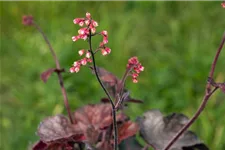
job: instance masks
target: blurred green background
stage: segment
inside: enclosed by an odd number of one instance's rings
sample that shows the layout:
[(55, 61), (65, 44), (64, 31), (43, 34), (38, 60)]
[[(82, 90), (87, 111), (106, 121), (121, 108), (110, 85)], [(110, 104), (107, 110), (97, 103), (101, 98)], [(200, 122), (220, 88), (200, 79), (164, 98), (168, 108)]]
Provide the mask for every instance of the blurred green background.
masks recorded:
[[(1, 69), (1, 85), (0, 89), (1, 95), (1, 103), (0, 107), (1, 118), (0, 122), (1, 138), (0, 149), (9, 150), (15, 149), (23, 150), (38, 139), (35, 133), (39, 123), (43, 118), (60, 113), (66, 114), (63, 103), (61, 92), (56, 74), (52, 75), (45, 85), (40, 79), (40, 73), (55, 66), (54, 62), (48, 48), (41, 35), (32, 26), (22, 26), (21, 21), (22, 16), (26, 14), (34, 15), (35, 20), (42, 28), (51, 42), (63, 67), (68, 71), (73, 61), (79, 59), (77, 51), (84, 48), (88, 48), (88, 44), (82, 40), (74, 43), (71, 39), (72, 35), (77, 35), (78, 26), (73, 24), (73, 19), (84, 16), (86, 12), (90, 12), (92, 16), (99, 24), (98, 31), (107, 30), (109, 35), (109, 46), (113, 51), (109, 56), (103, 57), (98, 53), (97, 64), (107, 69), (120, 77), (124, 72), (127, 61), (131, 56), (137, 56), (145, 67), (145, 71), (140, 75), (138, 84), (133, 84), (130, 78), (126, 84), (133, 97), (144, 100), (144, 104), (130, 104), (126, 113), (130, 115), (133, 120), (138, 116), (149, 109), (157, 108), (166, 114), (173, 112), (181, 112), (191, 117), (198, 107), (204, 94), (204, 89), (213, 58), (221, 40), (225, 27), (225, 10), (221, 6), (221, 2), (125, 2), (0, 2), (1, 16), (1, 53), (0, 57)], [(221, 91), (217, 91), (211, 98), (205, 110), (197, 121), (191, 128), (212, 150), (225, 150), (225, 121), (224, 117), (225, 111), (225, 96)], [(74, 110), (79, 107), (91, 103), (97, 103), (101, 97), (105, 96), (97, 81), (87, 68), (83, 67), (77, 75), (68, 73), (63, 74), (71, 108)], [(215, 73), (215, 80), (223, 83), (225, 79), (225, 51), (223, 47)], [(100, 42), (102, 38), (94, 38), (94, 47)]]

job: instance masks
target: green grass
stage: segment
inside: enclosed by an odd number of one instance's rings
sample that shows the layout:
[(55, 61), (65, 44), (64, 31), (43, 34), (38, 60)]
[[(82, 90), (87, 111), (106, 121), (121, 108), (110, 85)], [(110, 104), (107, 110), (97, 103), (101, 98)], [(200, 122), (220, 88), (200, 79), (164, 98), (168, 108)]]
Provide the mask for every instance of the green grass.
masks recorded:
[[(74, 60), (80, 59), (76, 51), (89, 47), (85, 41), (72, 42), (71, 37), (77, 34), (78, 26), (73, 24), (73, 18), (83, 17), (87, 11), (91, 13), (93, 17), (99, 24), (98, 31), (105, 29), (109, 35), (109, 46), (113, 51), (108, 57), (97, 56), (97, 64), (122, 77), (128, 58), (136, 55), (145, 67), (145, 71), (140, 76), (138, 84), (133, 84), (131, 80), (127, 80), (127, 86), (133, 97), (145, 100), (143, 105), (131, 104), (127, 112), (133, 120), (148, 109), (158, 108), (166, 114), (172, 112), (179, 112), (184, 113), (190, 117), (194, 114), (202, 99), (207, 78), (211, 63), (221, 40), (225, 27), (224, 11), (219, 2), (122, 2), (0, 2), (1, 16), (1, 53), (0, 57), (1, 69), (1, 85), (0, 89), (1, 95), (1, 119), (0, 123), (1, 137), (0, 149), (9, 150), (13, 149), (22, 150), (27, 149), (28, 145), (39, 139), (35, 134), (39, 122), (47, 116), (62, 113), (66, 114), (64, 107), (61, 93), (56, 75), (52, 76), (45, 85), (40, 79), (40, 73), (55, 65), (47, 46), (39, 33), (32, 27), (26, 27), (21, 24), (21, 17), (25, 14), (31, 14), (47, 35), (57, 54), (63, 67), (68, 70)], [(191, 129), (213, 150), (225, 150), (225, 121), (224, 117), (225, 111), (225, 96), (221, 91), (217, 91), (211, 98), (204, 112)], [(64, 77), (70, 103), (73, 110), (88, 103), (97, 103), (104, 94), (95, 78), (85, 66), (78, 74), (64, 73)], [(224, 47), (215, 72), (215, 81), (224, 82), (225, 78), (225, 69), (224, 65), (225, 55)], [(94, 46), (98, 45), (100, 38), (94, 40)]]

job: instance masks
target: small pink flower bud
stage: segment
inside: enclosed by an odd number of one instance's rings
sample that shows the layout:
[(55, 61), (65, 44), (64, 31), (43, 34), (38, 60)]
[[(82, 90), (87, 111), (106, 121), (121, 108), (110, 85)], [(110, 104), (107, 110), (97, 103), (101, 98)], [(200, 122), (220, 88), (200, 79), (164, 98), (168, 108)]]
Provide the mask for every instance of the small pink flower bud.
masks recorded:
[(82, 28), (78, 30), (78, 34), (82, 35), (86, 34), (86, 32), (87, 28)]
[(80, 39), (86, 40), (87, 39), (87, 35), (85, 34), (83, 35), (79, 35)]
[(81, 38), (78, 36), (73, 36), (72, 39), (74, 42), (78, 40), (79, 39)]
[(76, 73), (79, 72), (80, 68), (80, 66), (76, 66), (78, 67), (74, 67), (74, 70)]
[(103, 41), (104, 44), (107, 44), (108, 42), (108, 38), (104, 36)]
[(144, 67), (141, 65), (140, 64), (139, 69), (140, 71), (144, 71)]
[(98, 23), (95, 21), (93, 21), (92, 24), (95, 28), (96, 27), (98, 26)]
[(90, 24), (90, 20), (85, 20), (85, 24), (88, 26)]
[(80, 68), (80, 66), (76, 66), (78, 67), (71, 67), (70, 70), (71, 73), (77, 72), (75, 73), (79, 72)]
[(78, 53), (81, 57), (85, 52), (85, 50), (83, 49), (81, 50), (79, 50)]
[(132, 79), (133, 83), (138, 83), (138, 82), (137, 78), (134, 78)]
[(138, 73), (139, 75), (140, 71), (138, 67), (134, 67), (134, 72), (135, 70), (137, 74)]
[(80, 21), (79, 24), (79, 26), (83, 26), (84, 25), (84, 21)]
[(133, 78), (137, 78), (139, 75), (137, 73), (133, 73), (132, 76)]
[(103, 56), (107, 55), (108, 54), (106, 50), (104, 49), (102, 49), (101, 52)]
[(88, 11), (86, 14), (86, 18), (90, 19), (91, 17), (91, 15)]
[(81, 20), (80, 18), (76, 18), (73, 20), (74, 24), (78, 24)]
[(104, 30), (100, 33), (104, 36), (107, 36), (108, 34), (109, 33), (105, 30)]
[(96, 32), (96, 28), (91, 28), (91, 32), (94, 34)]
[(93, 59), (88, 58), (87, 57), (87, 62), (90, 62), (91, 64), (92, 60)]
[(70, 70), (71, 73), (74, 73), (75, 72), (74, 67), (71, 67)]
[(130, 64), (135, 65), (139, 63), (137, 57), (133, 57), (129, 59), (128, 62)]
[(90, 58), (91, 57), (91, 53), (89, 52), (86, 53), (86, 58)]
[(86, 65), (87, 63), (87, 58), (83, 58), (82, 60), (81, 58), (81, 63), (82, 65)]
[(23, 16), (22, 19), (22, 24), (29, 26), (29, 25), (33, 25), (33, 16)]
[(111, 53), (111, 49), (107, 47), (106, 46), (105, 50), (107, 53), (107, 54)]
[(130, 68), (132, 66), (129, 64), (127, 64), (127, 68)]
[(74, 67), (75, 65), (75, 67), (80, 65), (80, 63), (76, 61), (75, 61), (73, 65)]
[(225, 2), (222, 2), (221, 5), (224, 9), (225, 7)]

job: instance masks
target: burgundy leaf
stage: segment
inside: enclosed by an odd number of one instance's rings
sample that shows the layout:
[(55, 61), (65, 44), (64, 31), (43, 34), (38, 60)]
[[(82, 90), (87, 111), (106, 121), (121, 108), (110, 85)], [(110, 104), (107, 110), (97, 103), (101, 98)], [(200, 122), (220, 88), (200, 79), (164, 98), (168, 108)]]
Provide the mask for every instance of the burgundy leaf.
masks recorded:
[[(117, 77), (113, 74), (110, 72), (109, 72), (106, 70), (102, 68), (98, 67), (95, 68), (97, 68), (97, 72), (100, 78), (103, 82), (107, 82), (108, 83), (112, 86), (116, 85), (119, 81), (120, 81), (118, 77)], [(92, 69), (92, 73), (95, 74), (93, 67), (89, 67)]]
[[(114, 99), (116, 96), (116, 94), (117, 86), (120, 81), (120, 79), (115, 76), (115, 75), (102, 68), (98, 67), (97, 66), (97, 71), (100, 78), (103, 84), (109, 93), (111, 97), (112, 96)], [(95, 73), (93, 69), (93, 67), (89, 67), (92, 69), (92, 73), (96, 74)]]
[(62, 115), (58, 115), (50, 117), (49, 117), (43, 120), (40, 124), (38, 128), (38, 132), (37, 133), (41, 140), (46, 143), (47, 142), (52, 142), (60, 140), (69, 141), (67, 140), (79, 141), (83, 140), (83, 135), (81, 129), (76, 125), (72, 125), (66, 117)]
[(41, 140), (36, 143), (34, 145), (32, 149), (35, 150), (46, 150), (46, 149), (48, 145), (42, 141)]
[[(158, 110), (150, 110), (150, 111), (145, 112), (143, 117), (139, 117), (137, 120), (140, 126), (140, 131), (141, 135), (145, 141), (149, 144), (153, 146), (157, 149), (163, 149), (168, 143), (171, 139), (189, 120), (185, 115), (181, 114), (174, 113), (164, 117), (160, 111)], [(184, 147), (190, 147), (197, 144), (203, 144), (196, 135), (196, 134), (191, 131), (187, 131), (172, 145), (171, 149), (178, 150), (183, 150)], [(206, 150), (204, 149), (199, 149), (202, 150)]]
[(91, 145), (96, 143), (98, 140), (98, 139), (100, 132), (97, 130), (91, 125), (87, 128), (87, 129), (85, 133), (85, 137), (87, 138), (88, 144), (92, 144)]
[(73, 144), (70, 144), (66, 142), (63, 142), (59, 143), (55, 143), (49, 144), (46, 150), (79, 150), (77, 149), (73, 149)]
[[(74, 112), (74, 116), (78, 126), (84, 131), (82, 132), (86, 132), (89, 127), (92, 126), (93, 126), (95, 130), (100, 130), (111, 125), (112, 123), (112, 111), (111, 104), (105, 103), (107, 104), (93, 104), (87, 105), (79, 109)], [(119, 113), (117, 115), (117, 121), (120, 121), (125, 118), (125, 116)]]
[(46, 83), (48, 79), (51, 75), (54, 71), (55, 72), (56, 69), (55, 68), (51, 68), (47, 70), (42, 73), (41, 76), (42, 81)]
[(128, 122), (124, 122), (121, 126), (119, 126), (118, 130), (118, 134), (119, 136), (118, 141), (119, 143), (124, 140), (136, 134), (139, 129), (139, 128), (138, 124), (130, 121), (126, 121)]

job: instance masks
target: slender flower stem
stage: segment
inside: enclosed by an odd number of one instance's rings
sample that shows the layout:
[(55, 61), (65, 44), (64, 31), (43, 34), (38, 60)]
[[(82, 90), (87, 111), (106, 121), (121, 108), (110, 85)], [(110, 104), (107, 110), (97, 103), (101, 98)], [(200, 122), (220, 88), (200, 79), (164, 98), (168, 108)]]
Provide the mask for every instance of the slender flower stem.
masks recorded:
[[(223, 38), (218, 49), (215, 57), (213, 62), (211, 66), (211, 70), (209, 74), (209, 77), (212, 78), (213, 78), (213, 76), (216, 64), (218, 60), (218, 58), (222, 49), (225, 42), (225, 31), (223, 37)], [(208, 82), (206, 89), (207, 91), (205, 92), (209, 92), (211, 90), (210, 87), (210, 83)]]
[[(215, 87), (211, 92), (210, 86), (211, 86), (210, 82), (208, 82), (205, 89), (205, 94), (203, 98), (202, 102), (197, 111), (187, 124), (176, 134), (163, 150), (169, 150), (169, 149), (178, 139), (195, 121), (199, 116), (204, 109), (208, 101), (211, 96), (218, 88), (219, 87)], [(209, 78), (212, 78), (214, 73), (215, 67), (217, 63), (218, 58), (225, 42), (225, 31), (223, 37), (223, 38), (215, 56), (213, 61), (209, 75)]]
[(169, 149), (178, 139), (194, 122), (198, 117), (204, 109), (210, 97), (218, 88), (216, 88), (218, 87), (214, 88), (214, 90), (209, 93), (205, 95), (200, 106), (197, 111), (191, 119), (174, 137), (169, 143), (163, 150), (169, 150)]
[(118, 109), (118, 108), (123, 101), (123, 96), (122, 98), (123, 94), (122, 96), (123, 92), (126, 79), (128, 76), (128, 75), (130, 72), (134, 67), (135, 66), (131, 67), (127, 69), (126, 70), (120, 83), (119, 83), (117, 91), (116, 91), (118, 96), (116, 96), (116, 101), (115, 108)]
[(97, 67), (96, 68), (96, 63), (94, 53), (92, 49), (92, 44), (91, 40), (92, 34), (91, 36), (91, 31), (89, 28), (89, 40), (88, 38), (89, 42), (88, 40), (89, 44), (89, 51), (90, 51), (93, 63), (93, 65), (96, 77), (102, 88), (108, 97), (108, 99), (109, 99), (112, 106), (112, 113), (113, 119), (114, 135), (114, 150), (117, 150), (118, 140), (117, 126), (116, 121), (116, 111), (115, 106), (111, 97), (107, 90), (103, 84), (98, 74)]
[(39, 32), (40, 32), (48, 46), (53, 57), (56, 65), (56, 69), (59, 71), (56, 71), (56, 72), (58, 76), (59, 82), (61, 89), (64, 100), (64, 104), (67, 110), (68, 115), (71, 123), (73, 124), (74, 123), (71, 112), (67, 96), (66, 91), (64, 85), (63, 79), (61, 73), (63, 72), (59, 70), (61, 70), (59, 61), (52, 46), (51, 45), (47, 37), (39, 26), (34, 22), (33, 23), (33, 24)]

